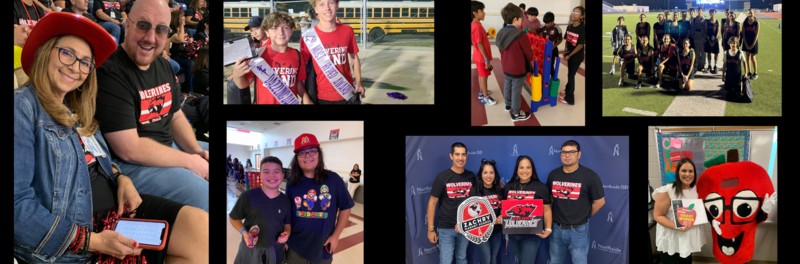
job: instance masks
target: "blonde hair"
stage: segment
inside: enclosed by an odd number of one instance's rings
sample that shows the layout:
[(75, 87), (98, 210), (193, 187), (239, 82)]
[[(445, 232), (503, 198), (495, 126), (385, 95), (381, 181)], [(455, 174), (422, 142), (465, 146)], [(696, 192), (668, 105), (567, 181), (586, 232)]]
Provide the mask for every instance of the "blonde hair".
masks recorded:
[(31, 68), (29, 81), (35, 88), (37, 96), (44, 110), (48, 114), (57, 122), (70, 128), (78, 124), (77, 130), (80, 135), (85, 136), (90, 136), (95, 133), (99, 126), (98, 122), (94, 117), (96, 106), (96, 97), (97, 91), (96, 72), (94, 69), (86, 77), (79, 90), (75, 89), (69, 92), (65, 95), (65, 99), (71, 106), (75, 113), (74, 117), (71, 117), (71, 111), (66, 105), (59, 101), (54, 90), (59, 89), (52, 85), (48, 72), (48, 66), (50, 62), (50, 51), (55, 48), (56, 44), (64, 35), (60, 35), (52, 38), (39, 47), (37, 51)]
[[(313, 9), (316, 5), (319, 0), (309, 0), (310, 5), (311, 3), (311, 8)], [(339, 0), (336, 0), (336, 3), (339, 4)]]
[(729, 46), (733, 47), (734, 45), (738, 49), (739, 38), (734, 36), (735, 37), (731, 37), (728, 41)]

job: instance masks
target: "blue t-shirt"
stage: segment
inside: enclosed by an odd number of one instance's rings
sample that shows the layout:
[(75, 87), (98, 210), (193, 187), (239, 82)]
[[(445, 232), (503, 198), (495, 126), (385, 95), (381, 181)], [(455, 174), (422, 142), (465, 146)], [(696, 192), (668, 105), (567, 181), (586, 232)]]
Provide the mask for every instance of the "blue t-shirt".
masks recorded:
[(244, 226), (248, 231), (253, 225), (258, 225), (259, 229), (258, 240), (255, 246), (265, 248), (275, 245), (280, 232), (290, 221), (290, 201), (288, 197), (281, 193), (274, 198), (270, 199), (261, 188), (254, 188), (242, 193), (231, 211), (229, 216), (235, 220), (239, 220), (244, 219)]
[(287, 243), (289, 247), (310, 262), (320, 262), (324, 259), (329, 259), (333, 256), (323, 248), (323, 244), (332, 234), (335, 228), (338, 210), (346, 210), (353, 207), (354, 203), (347, 190), (344, 182), (336, 172), (330, 172), (322, 184), (316, 184), (313, 179), (302, 177), (295, 186), (287, 185), (285, 193), (291, 201), (291, 211), (293, 216), (291, 222), (292, 232)]

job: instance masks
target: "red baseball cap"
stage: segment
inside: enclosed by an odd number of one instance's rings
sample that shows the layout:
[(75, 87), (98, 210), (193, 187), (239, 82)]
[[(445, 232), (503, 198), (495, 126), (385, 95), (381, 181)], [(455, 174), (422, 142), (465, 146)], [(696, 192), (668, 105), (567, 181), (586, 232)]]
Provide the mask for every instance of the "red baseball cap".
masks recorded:
[(319, 147), (319, 144), (316, 138), (313, 134), (305, 133), (298, 136), (295, 140), (295, 146), (294, 153), (298, 153), (300, 149), (307, 147), (315, 147), (313, 146)]
[(52, 38), (61, 35), (75, 35), (82, 38), (88, 42), (93, 51), (94, 58), (94, 62), (98, 67), (117, 49), (116, 42), (106, 30), (96, 23), (79, 14), (60, 12), (50, 12), (39, 20), (29, 35), (24, 45), (21, 57), (24, 72), (29, 75), (36, 53), (40, 46)]

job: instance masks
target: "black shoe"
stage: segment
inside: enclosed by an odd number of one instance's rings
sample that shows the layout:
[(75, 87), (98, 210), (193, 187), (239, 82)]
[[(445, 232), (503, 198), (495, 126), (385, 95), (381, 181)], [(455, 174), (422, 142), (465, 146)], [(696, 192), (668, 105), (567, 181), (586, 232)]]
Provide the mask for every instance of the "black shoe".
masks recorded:
[(507, 112), (511, 110), (511, 106), (507, 105), (505, 107), (505, 111)]
[(717, 72), (717, 68), (715, 65), (712, 71), (711, 70), (712, 74), (716, 74)]
[(526, 120), (530, 118), (531, 114), (532, 113), (526, 112), (521, 112), (517, 115), (512, 115), (511, 118), (512, 122), (514, 122)]
[(640, 81), (634, 89), (640, 89), (642, 84), (641, 81)]
[(758, 77), (757, 73), (754, 73), (751, 77), (750, 79), (754, 80), (758, 78)]

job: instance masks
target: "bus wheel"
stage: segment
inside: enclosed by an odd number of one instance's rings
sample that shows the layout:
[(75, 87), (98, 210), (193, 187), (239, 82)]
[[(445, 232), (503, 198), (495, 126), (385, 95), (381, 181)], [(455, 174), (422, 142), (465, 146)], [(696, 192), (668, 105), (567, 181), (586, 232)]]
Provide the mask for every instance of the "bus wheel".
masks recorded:
[(380, 28), (375, 28), (370, 31), (368, 40), (371, 42), (380, 42), (385, 35), (384, 31)]

